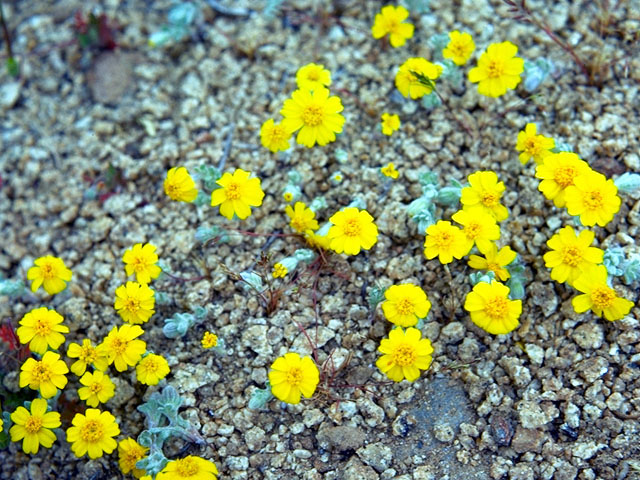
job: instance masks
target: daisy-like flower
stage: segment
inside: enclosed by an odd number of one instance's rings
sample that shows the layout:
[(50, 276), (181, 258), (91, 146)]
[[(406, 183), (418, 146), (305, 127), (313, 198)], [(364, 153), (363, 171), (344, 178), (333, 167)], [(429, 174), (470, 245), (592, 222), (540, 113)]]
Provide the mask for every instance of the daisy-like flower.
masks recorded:
[(337, 253), (344, 253), (348, 255), (357, 255), (361, 249), (369, 250), (377, 241), (378, 234), (378, 230), (373, 218), (366, 210), (362, 210), (352, 207), (348, 207), (335, 213), (329, 220), (332, 224), (326, 237), (331, 239), (330, 248)]
[(45, 256), (36, 259), (34, 262), (35, 266), (31, 267), (27, 272), (27, 278), (32, 281), (31, 289), (34, 293), (41, 285), (50, 296), (62, 292), (66, 287), (66, 282), (70, 281), (72, 277), (72, 272), (65, 265), (62, 259), (52, 256)]
[(212, 191), (211, 202), (212, 206), (220, 205), (220, 213), (228, 219), (232, 220), (234, 213), (239, 219), (243, 220), (251, 215), (251, 206), (256, 207), (261, 205), (264, 197), (264, 193), (261, 188), (261, 182), (259, 178), (249, 178), (250, 172), (240, 169), (236, 169), (233, 174), (225, 173), (215, 182), (222, 187)]
[(297, 70), (296, 74), (296, 82), (299, 89), (314, 90), (325, 87), (329, 87), (331, 84), (331, 72), (325, 68), (320, 64), (310, 63)]
[(460, 210), (451, 216), (453, 220), (463, 226), (462, 230), (467, 239), (470, 244), (469, 250), (472, 248), (473, 244), (477, 245), (479, 249), (483, 248), (486, 249), (490, 248), (492, 242), (499, 239), (501, 234), (499, 226), (497, 225), (495, 217), (487, 213), (482, 208), (472, 208), (465, 210)]
[(613, 181), (600, 173), (593, 170), (579, 175), (574, 180), (574, 184), (566, 189), (565, 194), (566, 206), (569, 214), (573, 216), (580, 216), (581, 223), (586, 226), (592, 226), (596, 224), (602, 227), (608, 224), (619, 210), (621, 205), (621, 199), (617, 194), (617, 188)]
[(128, 277), (135, 273), (137, 282), (143, 284), (148, 284), (153, 279), (157, 278), (161, 272), (161, 268), (157, 265), (158, 257), (155, 252), (156, 248), (154, 245), (147, 243), (143, 245), (140, 242), (124, 252), (122, 259), (125, 264), (125, 270)]
[(290, 352), (276, 359), (271, 366), (268, 376), (273, 395), (280, 400), (287, 403), (295, 404), (299, 403), (301, 394), (306, 398), (310, 398), (314, 393), (319, 381), (319, 372), (317, 367), (310, 357), (306, 356), (301, 358), (299, 354)]
[(77, 457), (81, 457), (87, 453), (91, 459), (99, 458), (105, 453), (110, 454), (116, 449), (117, 443), (114, 437), (120, 434), (120, 430), (114, 416), (107, 411), (103, 412), (97, 409), (89, 408), (84, 414), (76, 413), (72, 421), (72, 426), (67, 429), (66, 434), (66, 438), (67, 442), (71, 443), (71, 449)]
[(390, 286), (385, 292), (385, 300), (382, 304), (382, 309), (385, 316), (391, 323), (401, 327), (410, 327), (417, 324), (418, 320), (426, 317), (431, 307), (431, 303), (428, 299), (426, 294), (419, 286), (411, 284), (403, 284)]
[(218, 470), (214, 463), (197, 456), (190, 456), (181, 459), (169, 461), (163, 469), (156, 475), (156, 480), (217, 480)]
[(533, 157), (535, 163), (539, 165), (543, 162), (545, 158), (552, 154), (551, 150), (555, 147), (555, 143), (554, 139), (546, 136), (537, 134), (537, 127), (535, 123), (528, 123), (523, 131), (519, 132), (517, 137), (516, 150), (520, 152), (519, 157), (520, 162), (524, 165)]
[(67, 379), (65, 375), (69, 372), (67, 365), (60, 359), (60, 355), (50, 351), (46, 351), (39, 362), (33, 358), (28, 358), (21, 367), (21, 371), (19, 379), (19, 386), (22, 388), (28, 385), (32, 390), (39, 390), (42, 397), (46, 399), (55, 396), (59, 389), (64, 388), (67, 383)]
[(68, 348), (67, 355), (70, 358), (77, 358), (78, 360), (72, 364), (70, 368), (73, 373), (78, 376), (82, 376), (86, 370), (88, 365), (91, 365), (95, 368), (101, 371), (105, 371), (108, 367), (109, 363), (107, 359), (107, 355), (104, 351), (103, 347), (94, 347), (89, 339), (83, 339), (82, 344), (71, 343)]
[(30, 310), (19, 322), (20, 326), (16, 331), (17, 336), (22, 344), (29, 343), (30, 350), (39, 354), (43, 354), (48, 348), (57, 349), (65, 340), (63, 333), (69, 333), (69, 327), (62, 325), (63, 317), (54, 310), (50, 310), (45, 307)]
[(288, 271), (287, 267), (285, 266), (281, 263), (276, 263), (273, 268), (272, 273), (273, 278), (283, 278), (287, 275)]
[(500, 43), (496, 43), (489, 45), (487, 49), (481, 56), (478, 62), (478, 66), (473, 68), (469, 71), (468, 78), (471, 83), (479, 83), (478, 88), (478, 93), (490, 97), (498, 97), (506, 93), (508, 89), (515, 89), (521, 80), (520, 76), (524, 69), (524, 59), (515, 56), (518, 50), (517, 46), (508, 41)]
[(583, 230), (577, 235), (572, 226), (566, 226), (554, 235), (547, 242), (547, 246), (553, 250), (545, 253), (544, 258), (546, 268), (551, 268), (551, 278), (560, 283), (566, 282), (570, 285), (585, 271), (591, 266), (595, 266), (603, 262), (604, 251), (598, 248), (591, 246), (595, 236), (594, 232), (587, 230)]
[(38, 453), (40, 445), (46, 448), (50, 448), (56, 439), (55, 434), (50, 430), (61, 426), (60, 414), (56, 412), (47, 412), (48, 405), (46, 400), (42, 398), (37, 398), (31, 401), (30, 411), (20, 405), (10, 416), (11, 420), (14, 424), (10, 429), (9, 433), (11, 437), (11, 441), (16, 442), (23, 440), (22, 447), (23, 451), (27, 454), (34, 454)]
[(398, 115), (396, 114), (383, 113), (381, 117), (381, 130), (384, 135), (390, 136), (396, 131), (400, 128), (401, 123)]
[(406, 43), (406, 40), (412, 38), (414, 31), (414, 25), (407, 23), (402, 23), (408, 18), (409, 14), (408, 10), (401, 6), (388, 5), (383, 7), (380, 12), (375, 16), (374, 23), (371, 29), (372, 35), (375, 39), (379, 39), (389, 34), (391, 46), (395, 48), (402, 46)]
[(80, 379), (80, 383), (85, 386), (78, 389), (78, 395), (81, 400), (85, 400), (87, 404), (92, 407), (97, 407), (99, 403), (105, 403), (115, 395), (115, 386), (109, 377), (99, 370), (92, 373), (86, 372)]
[(201, 342), (202, 347), (206, 349), (212, 348), (217, 346), (218, 342), (218, 336), (208, 331), (206, 331), (203, 335)]
[(517, 253), (508, 246), (498, 249), (495, 243), (490, 243), (488, 248), (479, 248), (480, 252), (485, 256), (483, 257), (476, 255), (470, 255), (468, 265), (475, 269), (492, 271), (497, 279), (501, 281), (505, 281), (510, 278), (510, 273), (505, 267), (515, 260)]
[(309, 208), (302, 202), (296, 202), (293, 208), (288, 204), (285, 208), (285, 213), (290, 217), (290, 225), (296, 232), (303, 233), (308, 229), (314, 230), (318, 229), (318, 223), (315, 219), (315, 212)]
[(397, 179), (399, 177), (399, 173), (395, 168), (393, 162), (389, 162), (388, 164), (380, 169), (381, 173), (385, 176), (393, 179)]
[(384, 354), (376, 361), (376, 366), (392, 380), (396, 382), (400, 382), (405, 379), (412, 382), (419, 378), (421, 370), (426, 370), (431, 366), (433, 349), (430, 340), (422, 337), (420, 330), (410, 327), (403, 331), (401, 328), (396, 328), (390, 331), (388, 337), (381, 340), (378, 351)]
[(459, 259), (468, 254), (472, 246), (461, 229), (453, 225), (448, 221), (444, 221), (440, 220), (435, 224), (430, 225), (427, 229), (424, 245), (424, 254), (427, 259), (432, 259), (437, 256), (439, 260), (442, 264), (447, 264), (453, 261), (453, 258)]
[(289, 142), (292, 132), (287, 129), (281, 124), (275, 124), (273, 119), (269, 119), (264, 122), (260, 131), (261, 144), (272, 152), (282, 151), (286, 151), (290, 146)]
[(165, 378), (170, 371), (168, 363), (164, 357), (154, 354), (148, 354), (142, 358), (136, 367), (136, 377), (139, 382), (146, 385), (157, 385), (161, 379)]
[(583, 313), (590, 309), (597, 315), (604, 318), (609, 321), (613, 321), (620, 320), (629, 313), (634, 303), (617, 295), (614, 289), (609, 286), (607, 282), (607, 272), (606, 267), (602, 265), (592, 267), (588, 267), (585, 272), (574, 281), (573, 287), (582, 293), (572, 299), (572, 306), (577, 313)]
[(472, 291), (468, 293), (465, 300), (464, 309), (470, 312), (471, 320), (475, 324), (489, 333), (497, 335), (509, 333), (519, 326), (519, 317), (522, 311), (522, 304), (521, 300), (510, 300), (508, 297), (510, 290), (507, 286), (494, 280), (490, 284), (485, 282), (480, 282), (475, 285)]
[(198, 192), (194, 181), (185, 167), (172, 167), (167, 173), (164, 183), (164, 188), (165, 194), (175, 201), (192, 202), (196, 199)]
[(116, 297), (114, 304), (114, 308), (121, 317), (123, 321), (133, 324), (141, 324), (147, 322), (154, 313), (155, 300), (154, 291), (146, 284), (142, 284), (135, 282), (128, 282), (116, 289), (115, 293)]
[(565, 206), (565, 193), (567, 188), (573, 185), (576, 177), (591, 170), (588, 164), (579, 158), (575, 153), (567, 152), (547, 155), (542, 164), (536, 167), (535, 177), (542, 180), (538, 187), (547, 199), (553, 200), (555, 206), (560, 208)]
[(143, 446), (129, 436), (118, 443), (119, 466), (123, 474), (131, 472), (136, 478), (140, 478), (146, 474), (145, 470), (136, 468), (136, 463), (147, 456), (149, 448)]
[(331, 240), (328, 236), (324, 235), (319, 235), (318, 233), (308, 229), (305, 233), (305, 239), (307, 242), (307, 244), (313, 248), (327, 250), (330, 248)]
[(119, 328), (113, 327), (101, 345), (107, 355), (107, 359), (110, 364), (114, 363), (117, 371), (121, 372), (127, 370), (128, 366), (136, 365), (146, 350), (146, 342), (136, 338), (144, 333), (141, 327), (137, 325), (124, 325)]
[(457, 30), (456, 30), (449, 33), (449, 42), (442, 52), (444, 58), (450, 59), (458, 66), (464, 65), (469, 59), (475, 49), (475, 44), (470, 34), (465, 32), (461, 33)]
[(395, 84), (397, 88), (403, 96), (416, 99), (432, 93), (435, 85), (435, 80), (441, 75), (443, 68), (439, 65), (434, 64), (423, 58), (417, 57), (413, 57), (406, 60), (399, 68), (395, 78)]
[(299, 89), (293, 92), (290, 98), (285, 100), (281, 112), (284, 118), (282, 124), (294, 132), (299, 130), (296, 139), (297, 143), (304, 145), (310, 148), (317, 144), (323, 146), (335, 140), (335, 134), (342, 132), (345, 119), (340, 113), (343, 109), (340, 98), (336, 96), (330, 96), (329, 90), (323, 87), (313, 90)]
[(461, 202), (465, 209), (476, 207), (480, 207), (492, 215), (499, 222), (505, 220), (508, 216), (508, 211), (506, 207), (499, 202), (505, 189), (504, 183), (498, 180), (497, 174), (492, 171), (478, 171), (468, 176), (468, 180), (471, 185), (463, 188), (461, 192)]

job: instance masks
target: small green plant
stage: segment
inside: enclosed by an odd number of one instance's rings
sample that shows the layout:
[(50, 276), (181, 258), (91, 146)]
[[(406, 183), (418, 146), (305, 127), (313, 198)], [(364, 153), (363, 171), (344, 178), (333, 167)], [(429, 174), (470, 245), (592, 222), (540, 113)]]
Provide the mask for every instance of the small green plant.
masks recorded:
[(151, 47), (161, 46), (170, 43), (177, 43), (181, 41), (190, 34), (193, 23), (199, 12), (198, 8), (191, 2), (182, 2), (172, 7), (168, 14), (167, 19), (168, 23), (162, 26), (160, 30), (153, 33), (150, 35), (148, 42)]
[(165, 319), (165, 324), (163, 328), (163, 332), (166, 337), (173, 339), (183, 337), (191, 327), (204, 321), (206, 318), (208, 311), (205, 307), (196, 307), (192, 313), (186, 312), (174, 314), (172, 317)]
[(412, 219), (418, 226), (419, 232), (425, 232), (428, 227), (435, 223), (435, 209), (437, 203), (443, 206), (455, 206), (459, 201), (463, 185), (455, 179), (450, 179), (450, 185), (445, 187), (438, 186), (438, 179), (436, 174), (427, 170), (419, 176), (419, 181), (422, 186), (423, 194), (408, 205), (407, 211)]

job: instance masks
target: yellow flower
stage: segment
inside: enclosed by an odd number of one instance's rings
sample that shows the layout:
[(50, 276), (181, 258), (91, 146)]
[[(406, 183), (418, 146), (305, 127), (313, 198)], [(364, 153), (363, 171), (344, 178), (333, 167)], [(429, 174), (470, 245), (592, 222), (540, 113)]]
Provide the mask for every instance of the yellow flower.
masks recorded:
[(116, 448), (117, 444), (114, 437), (120, 434), (120, 430), (113, 415), (108, 412), (102, 412), (97, 409), (90, 408), (86, 410), (85, 415), (76, 413), (72, 421), (73, 426), (68, 428), (66, 432), (66, 438), (67, 442), (71, 443), (71, 449), (77, 457), (81, 457), (88, 452), (90, 459), (100, 458), (105, 453), (110, 454)]
[(293, 199), (293, 195), (292, 193), (288, 191), (283, 194), (283, 199), (287, 202), (291, 202)]
[(467, 294), (465, 301), (464, 308), (470, 313), (471, 319), (475, 324), (489, 333), (497, 335), (509, 333), (519, 326), (518, 319), (522, 311), (522, 304), (521, 300), (510, 300), (508, 297), (510, 290), (507, 286), (497, 281), (493, 280), (490, 284), (485, 282), (480, 282), (474, 286), (473, 290)]
[(518, 155), (520, 161), (524, 166), (532, 157), (538, 166), (543, 162), (545, 158), (552, 154), (551, 150), (555, 147), (555, 143), (554, 139), (541, 135), (537, 135), (537, 126), (533, 123), (529, 123), (525, 126), (525, 130), (519, 132), (517, 138), (516, 150), (522, 152)]
[(154, 313), (155, 300), (154, 291), (146, 284), (142, 284), (135, 282), (128, 282), (116, 289), (115, 293), (116, 297), (114, 304), (114, 308), (121, 317), (123, 321), (133, 324), (141, 324), (147, 322)]
[(314, 90), (325, 87), (329, 87), (331, 84), (331, 72), (325, 68), (320, 64), (310, 63), (298, 69), (296, 73), (296, 82), (299, 89)]
[(567, 187), (565, 194), (566, 206), (569, 214), (573, 216), (579, 215), (581, 223), (586, 226), (592, 226), (596, 224), (602, 227), (608, 224), (619, 210), (621, 205), (621, 200), (617, 193), (617, 188), (612, 179), (608, 179), (603, 175), (594, 171), (579, 174), (574, 180), (574, 185)]
[(156, 480), (216, 480), (218, 473), (216, 465), (212, 462), (197, 456), (189, 456), (181, 459), (169, 461), (163, 469), (156, 475)]
[(128, 277), (135, 273), (137, 283), (149, 284), (152, 279), (157, 278), (161, 272), (161, 268), (156, 265), (158, 261), (158, 257), (155, 252), (156, 248), (154, 245), (148, 243), (143, 245), (140, 242), (124, 252), (122, 259), (125, 264), (125, 270)]
[(614, 289), (608, 286), (607, 281), (607, 269), (602, 265), (591, 267), (574, 281), (573, 287), (583, 293), (572, 299), (572, 306), (577, 313), (583, 313), (590, 309), (597, 315), (605, 318), (609, 321), (615, 321), (621, 319), (629, 313), (634, 303), (617, 295)]
[(307, 230), (305, 233), (305, 239), (310, 246), (317, 249), (327, 250), (330, 248), (331, 240), (328, 236), (319, 235), (311, 230)]
[(206, 349), (216, 347), (218, 343), (218, 336), (208, 331), (206, 331), (203, 336), (201, 340), (201, 343), (202, 347)]
[(468, 179), (470, 186), (463, 188), (461, 192), (461, 202), (465, 209), (473, 207), (480, 207), (495, 218), (499, 222), (505, 220), (508, 216), (508, 211), (506, 207), (499, 202), (505, 189), (504, 183), (498, 180), (497, 174), (492, 171), (479, 171), (469, 175)]
[(301, 394), (306, 398), (310, 398), (314, 393), (319, 381), (319, 372), (317, 367), (310, 357), (306, 356), (302, 358), (296, 353), (288, 353), (276, 359), (271, 366), (268, 376), (272, 392), (275, 397), (284, 402), (294, 404), (299, 403)]
[(119, 466), (123, 474), (131, 472), (136, 478), (140, 478), (146, 474), (145, 470), (143, 469), (136, 468), (136, 463), (140, 460), (146, 457), (146, 456), (150, 448), (144, 447), (133, 439), (128, 437), (118, 443)]
[(272, 274), (273, 278), (283, 278), (287, 275), (288, 271), (288, 270), (284, 265), (280, 263), (276, 263), (273, 268)]
[(383, 113), (381, 117), (381, 130), (384, 135), (390, 136), (396, 131), (400, 128), (400, 120), (398, 115), (396, 114)]
[(323, 146), (335, 140), (335, 133), (342, 133), (345, 118), (340, 113), (343, 109), (340, 98), (336, 96), (331, 96), (328, 89), (322, 87), (312, 91), (300, 89), (293, 92), (291, 98), (285, 100), (280, 113), (285, 117), (282, 124), (293, 132), (300, 130), (296, 138), (297, 142), (310, 148), (317, 144)]
[(426, 370), (431, 366), (433, 349), (430, 340), (422, 337), (420, 330), (410, 327), (403, 331), (401, 328), (396, 328), (390, 331), (388, 337), (381, 340), (378, 351), (384, 354), (376, 361), (376, 366), (392, 380), (396, 382), (400, 382), (405, 379), (412, 382), (419, 378), (421, 370)]
[(432, 259), (438, 256), (439, 261), (443, 264), (447, 264), (453, 261), (454, 257), (459, 259), (469, 253), (471, 246), (463, 232), (458, 227), (454, 226), (448, 221), (444, 221), (440, 220), (435, 224), (429, 226), (426, 231), (426, 235), (424, 245), (424, 254), (427, 259)]
[(105, 371), (108, 367), (109, 363), (107, 359), (107, 355), (103, 348), (94, 347), (89, 339), (83, 339), (82, 345), (71, 343), (68, 348), (67, 355), (70, 358), (78, 358), (78, 360), (71, 365), (70, 369), (75, 375), (80, 376), (86, 371), (88, 365), (91, 364), (95, 368), (101, 371)]
[(290, 147), (289, 140), (291, 136), (292, 132), (285, 128), (284, 124), (275, 124), (273, 119), (269, 119), (264, 122), (260, 131), (261, 144), (272, 152), (285, 151)]
[(551, 274), (551, 278), (560, 283), (567, 282), (570, 286), (588, 267), (603, 263), (604, 250), (591, 246), (594, 239), (595, 235), (592, 231), (586, 230), (581, 231), (578, 236), (571, 226), (566, 226), (554, 235), (547, 242), (547, 246), (553, 250), (544, 254), (545, 267), (552, 269)]
[(30, 310), (19, 322), (20, 326), (16, 331), (17, 336), (22, 344), (29, 343), (29, 347), (34, 353), (43, 354), (48, 348), (57, 349), (65, 340), (63, 333), (69, 333), (69, 327), (62, 325), (63, 317), (54, 310), (50, 310), (45, 307)]
[(495, 217), (487, 213), (480, 207), (460, 210), (452, 215), (452, 219), (463, 226), (462, 230), (467, 239), (470, 243), (469, 250), (472, 248), (473, 244), (477, 245), (479, 249), (483, 248), (485, 249), (490, 248), (491, 243), (500, 238), (500, 227), (497, 225)]
[(394, 285), (386, 289), (385, 294), (385, 300), (382, 304), (382, 309), (387, 320), (396, 325), (402, 327), (410, 327), (417, 324), (418, 320), (426, 317), (431, 307), (431, 304), (427, 297), (426, 293), (418, 286), (411, 284), (403, 284), (399, 285)]
[(399, 177), (399, 173), (395, 168), (393, 162), (389, 162), (386, 166), (380, 169), (381, 173), (387, 177), (394, 179), (396, 179)]
[(164, 183), (164, 188), (165, 194), (175, 201), (192, 202), (197, 198), (198, 191), (192, 178), (185, 167), (172, 167), (167, 173)]
[(261, 205), (264, 197), (264, 193), (261, 188), (261, 182), (259, 178), (249, 178), (250, 173), (241, 169), (236, 169), (233, 174), (225, 173), (216, 183), (222, 187), (212, 191), (211, 205), (214, 206), (220, 205), (220, 213), (228, 219), (231, 220), (234, 214), (242, 221), (252, 214), (250, 207), (256, 207)]
[(55, 396), (59, 389), (64, 388), (67, 383), (67, 379), (65, 375), (69, 372), (67, 365), (60, 359), (60, 355), (50, 351), (46, 351), (39, 362), (33, 358), (28, 358), (22, 366), (18, 384), (21, 388), (27, 386), (34, 390), (39, 390), (42, 397), (46, 399)]
[(164, 357), (154, 354), (149, 354), (142, 358), (136, 367), (136, 376), (138, 381), (143, 384), (150, 385), (157, 385), (161, 379), (165, 378), (170, 371), (168, 363)]
[(81, 400), (86, 400), (87, 405), (93, 407), (97, 407), (99, 403), (105, 403), (115, 395), (115, 386), (109, 377), (100, 371), (96, 371), (93, 373), (86, 372), (80, 379), (80, 383), (85, 386), (78, 389), (78, 395)]
[(380, 13), (376, 14), (371, 30), (373, 38), (380, 39), (389, 33), (391, 46), (396, 48), (405, 44), (407, 39), (412, 38), (414, 31), (414, 25), (407, 23), (401, 23), (408, 18), (409, 14), (408, 10), (401, 6), (396, 6), (388, 5), (381, 8)]
[[(416, 99), (432, 93), (435, 81), (441, 74), (443, 70), (441, 66), (432, 63), (423, 58), (418, 57), (414, 57), (406, 60), (399, 68), (395, 78), (395, 84), (397, 88), (404, 97), (409, 97)], [(420, 75), (431, 82), (430, 86), (420, 81)]]
[(332, 224), (326, 237), (331, 239), (330, 248), (337, 253), (344, 253), (348, 255), (357, 255), (361, 249), (369, 250), (377, 241), (378, 231), (373, 218), (366, 210), (362, 210), (352, 207), (348, 207), (335, 213), (329, 220)]
[(293, 208), (289, 205), (286, 206), (285, 213), (291, 218), (290, 225), (296, 232), (303, 233), (307, 230), (314, 230), (318, 229), (318, 223), (315, 219), (315, 212), (309, 208), (302, 202), (296, 202)]
[(444, 58), (452, 60), (458, 66), (464, 65), (470, 57), (475, 49), (475, 44), (470, 34), (465, 32), (461, 33), (457, 30), (456, 30), (449, 33), (449, 42), (442, 52)]
[(496, 43), (489, 45), (487, 49), (481, 56), (478, 62), (478, 66), (473, 68), (469, 71), (468, 78), (470, 82), (475, 83), (479, 82), (478, 91), (481, 95), (492, 97), (498, 97), (506, 93), (507, 89), (515, 89), (521, 80), (520, 75), (524, 70), (524, 60), (515, 56), (518, 50), (517, 46), (508, 41), (500, 43)]
[(10, 429), (11, 441), (16, 442), (23, 440), (22, 448), (25, 453), (30, 454), (34, 454), (38, 453), (40, 444), (46, 448), (50, 448), (56, 439), (55, 434), (50, 430), (61, 426), (60, 414), (56, 412), (47, 412), (47, 401), (42, 398), (37, 398), (31, 401), (30, 411), (20, 405), (11, 415), (11, 420), (14, 424)]
[(61, 258), (50, 256), (46, 256), (35, 259), (34, 263), (36, 265), (28, 269), (27, 275), (27, 279), (32, 280), (31, 289), (33, 293), (42, 285), (44, 289), (49, 295), (53, 295), (63, 291), (66, 287), (66, 282), (70, 281), (72, 277), (72, 272), (65, 265)]
[(557, 208), (565, 207), (565, 195), (566, 189), (574, 184), (574, 180), (579, 174), (588, 172), (591, 170), (588, 164), (579, 158), (575, 153), (567, 152), (562, 152), (549, 155), (544, 159), (542, 164), (536, 167), (535, 177), (542, 180), (538, 187), (547, 199), (552, 200)]
[(492, 271), (497, 279), (501, 281), (505, 281), (510, 278), (510, 273), (504, 267), (514, 261), (517, 255), (518, 254), (508, 246), (503, 247), (499, 251), (495, 243), (491, 243), (487, 248), (479, 248), (480, 252), (486, 257), (484, 258), (477, 255), (470, 255), (468, 265), (473, 268), (476, 269)]
[(146, 349), (146, 343), (136, 338), (144, 333), (141, 327), (137, 325), (124, 325), (119, 328), (113, 327), (101, 345), (106, 353), (109, 364), (114, 363), (117, 371), (121, 372), (127, 370), (128, 366), (136, 365), (142, 356)]

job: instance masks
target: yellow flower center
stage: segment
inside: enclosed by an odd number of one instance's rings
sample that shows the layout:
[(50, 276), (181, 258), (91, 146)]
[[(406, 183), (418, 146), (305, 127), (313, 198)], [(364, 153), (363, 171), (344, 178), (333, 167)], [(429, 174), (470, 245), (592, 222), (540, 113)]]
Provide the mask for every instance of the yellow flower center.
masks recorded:
[(614, 290), (606, 286), (597, 286), (591, 293), (591, 299), (594, 305), (595, 306), (601, 309), (609, 308), (613, 303), (616, 297)]
[(414, 347), (410, 345), (406, 344), (399, 344), (392, 353), (392, 357), (395, 364), (401, 366), (405, 366), (412, 365), (416, 361), (417, 357), (416, 351)]
[(464, 227), (464, 232), (468, 239), (474, 240), (477, 236), (478, 237), (481, 232), (482, 226), (478, 223), (470, 223)]
[(357, 218), (351, 218), (345, 222), (344, 227), (343, 225), (344, 234), (349, 237), (356, 237), (360, 235), (361, 231), (361, 226)]
[(320, 77), (320, 73), (317, 69), (313, 69), (313, 70), (308, 71), (307, 75), (307, 79), (311, 81), (318, 81)]
[(144, 371), (145, 369), (147, 373), (154, 373), (158, 370), (159, 364), (153, 358), (147, 357), (148, 358), (144, 361), (143, 365)]
[(142, 257), (137, 257), (133, 260), (132, 264), (136, 272), (144, 271), (147, 268), (148, 264), (144, 258)]
[(290, 202), (293, 198), (293, 194), (292, 194), (289, 192), (285, 192), (283, 196), (284, 200), (288, 202)]
[(88, 443), (97, 443), (103, 436), (104, 432), (104, 428), (101, 422), (97, 420), (88, 420), (80, 429), (80, 438), (84, 441)]
[(449, 232), (443, 231), (435, 233), (434, 238), (436, 245), (439, 249), (446, 249), (451, 247), (454, 241), (454, 237)]
[(43, 319), (38, 319), (34, 325), (34, 328), (36, 335), (43, 336), (47, 336), (51, 333), (52, 329), (50, 323)]
[(504, 68), (505, 66), (502, 60), (491, 59), (488, 64), (486, 69), (488, 78), (501, 78), (504, 74)]
[(280, 143), (285, 140), (286, 140), (287, 137), (284, 129), (280, 126), (275, 126), (272, 130), (270, 135), (271, 139), (271, 143), (276, 144)]
[(124, 309), (132, 313), (133, 313), (137, 312), (140, 308), (140, 300), (136, 298), (130, 297), (128, 297), (128, 298), (124, 300)]
[(56, 273), (55, 269), (53, 265), (48, 263), (45, 263), (40, 267), (42, 276), (46, 279), (50, 279), (55, 277)]
[(449, 49), (453, 52), (454, 56), (463, 57), (466, 55), (466, 46), (464, 43), (458, 42), (454, 42), (456, 43), (452, 43)]
[(532, 138), (528, 138), (525, 142), (525, 150), (528, 154), (533, 155), (535, 155), (539, 153), (541, 149), (541, 145), (535, 137), (530, 137)]
[(322, 124), (324, 114), (322, 106), (317, 105), (307, 105), (302, 112), (302, 119), (305, 125), (308, 126), (314, 127)]
[(29, 433), (33, 434), (37, 433), (41, 429), (43, 422), (42, 418), (40, 417), (31, 416), (27, 420), (24, 425), (25, 430)]
[(502, 269), (500, 265), (496, 262), (488, 262), (487, 265), (487, 269), (493, 272), (497, 275), (499, 271), (503, 270)]
[(240, 186), (236, 183), (231, 183), (226, 187), (225, 192), (226, 196), (228, 200), (237, 200), (240, 198), (241, 194)]
[(306, 221), (303, 217), (297, 216), (291, 220), (291, 225), (296, 231), (300, 232), (304, 232), (307, 228), (307, 223)]
[(296, 388), (302, 382), (303, 378), (303, 374), (302, 370), (298, 367), (294, 367), (289, 369), (286, 376), (286, 383)]
[(387, 31), (393, 34), (397, 34), (398, 32), (399, 27), (400, 23), (396, 18), (386, 18), (386, 27)]
[(573, 184), (574, 179), (577, 174), (578, 173), (574, 167), (570, 166), (562, 166), (555, 169), (554, 174), (554, 181), (564, 189)]
[(396, 302), (396, 308), (398, 312), (402, 315), (408, 315), (413, 313), (414, 311), (414, 305), (412, 301), (408, 298), (404, 298)]
[(502, 319), (506, 317), (508, 312), (508, 300), (503, 297), (497, 296), (487, 301), (485, 305), (485, 313), (493, 319)]
[(92, 363), (97, 357), (97, 353), (95, 349), (91, 346), (83, 346), (82, 348), (81, 346), (81, 351), (79, 357), (79, 359), (83, 360), (86, 363)]
[(167, 192), (170, 197), (173, 197), (178, 195), (180, 190), (179, 186), (176, 184), (172, 183), (168, 183), (166, 189), (167, 187)]
[(581, 249), (575, 246), (569, 246), (565, 247), (562, 253), (562, 259), (563, 263), (568, 265), (572, 267), (577, 267), (581, 263), (582, 259), (582, 253)]
[(496, 193), (492, 192), (483, 192), (482, 195), (482, 204), (488, 207), (492, 207), (499, 203), (499, 197)]
[(179, 477), (188, 477), (196, 475), (198, 473), (199, 469), (197, 464), (193, 458), (185, 458), (176, 460), (176, 472)]
[(603, 207), (603, 197), (600, 191), (591, 191), (585, 196), (584, 201), (585, 206), (589, 210), (597, 210)]
[(94, 394), (97, 394), (103, 390), (103, 386), (102, 384), (98, 382), (95, 382), (89, 386), (89, 390)]
[(111, 343), (111, 348), (116, 354), (117, 355), (121, 355), (126, 351), (127, 345), (128, 342), (124, 341), (123, 340), (119, 338), (115, 338)]
[(40, 383), (44, 382), (49, 381), (52, 375), (52, 372), (50, 367), (39, 361), (34, 367), (32, 371), (32, 376)]

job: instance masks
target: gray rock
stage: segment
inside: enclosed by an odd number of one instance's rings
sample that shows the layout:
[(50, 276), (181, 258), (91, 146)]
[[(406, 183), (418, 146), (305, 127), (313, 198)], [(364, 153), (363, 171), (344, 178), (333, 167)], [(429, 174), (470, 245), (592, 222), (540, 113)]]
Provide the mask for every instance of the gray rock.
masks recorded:
[(450, 424), (444, 423), (440, 423), (435, 425), (433, 429), (435, 438), (440, 441), (444, 443), (451, 443), (455, 437), (455, 433), (453, 429)]
[(593, 357), (582, 361), (578, 364), (576, 369), (579, 373), (588, 383), (592, 383), (605, 374), (608, 370), (609, 364), (605, 358), (599, 357)]
[(590, 322), (578, 326), (571, 334), (572, 339), (581, 347), (585, 349), (597, 349), (602, 346), (604, 339), (604, 332), (603, 327), (598, 323)]
[(381, 472), (390, 467), (393, 456), (391, 448), (381, 443), (373, 443), (359, 449), (356, 452), (362, 461), (374, 468), (377, 472)]
[(533, 401), (520, 401), (517, 407), (517, 410), (519, 417), (520, 424), (525, 428), (535, 429), (541, 427), (551, 421), (550, 416), (546, 413), (543, 410), (539, 404)]
[(317, 435), (318, 442), (333, 450), (339, 451), (352, 450), (358, 449), (363, 445), (366, 438), (364, 431), (357, 427), (347, 426), (333, 426), (335, 427), (321, 428)]
[(464, 326), (461, 322), (451, 322), (441, 329), (440, 336), (440, 341), (446, 344), (452, 344), (460, 342), (464, 338), (466, 330)]
[(123, 53), (115, 52), (109, 52), (101, 55), (95, 62), (87, 77), (88, 84), (94, 101), (113, 105), (119, 103), (131, 83), (132, 77), (132, 65), (131, 56)]
[(4, 110), (8, 110), (12, 108), (18, 100), (21, 86), (20, 82), (17, 81), (4, 84), (0, 88), (0, 108)]
[(544, 438), (543, 432), (539, 430), (523, 428), (520, 424), (517, 428), (511, 443), (511, 447), (518, 453), (534, 452), (539, 453), (541, 452), (542, 445)]
[(369, 466), (363, 464), (357, 456), (352, 456), (346, 465), (343, 474), (340, 478), (347, 480), (378, 480), (379, 476), (374, 469)]

